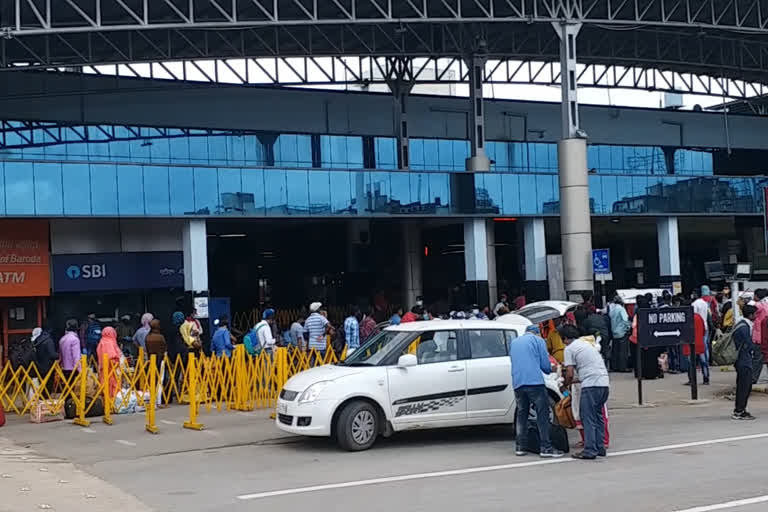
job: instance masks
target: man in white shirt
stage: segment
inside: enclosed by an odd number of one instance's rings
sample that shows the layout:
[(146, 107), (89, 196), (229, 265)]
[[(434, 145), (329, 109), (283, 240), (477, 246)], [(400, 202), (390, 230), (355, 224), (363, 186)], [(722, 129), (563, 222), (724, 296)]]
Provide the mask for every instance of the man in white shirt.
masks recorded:
[(558, 331), (565, 345), (564, 362), (566, 372), (564, 385), (568, 387), (573, 381), (576, 374), (581, 383), (581, 391), (579, 405), (579, 413), (584, 429), (584, 450), (572, 456), (577, 459), (590, 460), (606, 455), (604, 440), (605, 427), (603, 413), (604, 407), (608, 399), (609, 391), (609, 376), (599, 349), (587, 341), (579, 337), (578, 329), (570, 325), (563, 325)]
[(271, 327), (274, 322), (275, 313), (274, 309), (268, 308), (263, 313), (263, 319), (254, 327), (259, 345), (262, 351), (265, 351), (270, 354), (273, 352), (276, 341), (272, 333)]

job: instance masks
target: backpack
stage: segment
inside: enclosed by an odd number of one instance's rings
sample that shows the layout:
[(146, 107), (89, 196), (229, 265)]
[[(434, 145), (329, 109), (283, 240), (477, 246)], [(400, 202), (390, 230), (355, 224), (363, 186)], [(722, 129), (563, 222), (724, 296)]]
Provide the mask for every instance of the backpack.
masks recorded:
[(35, 348), (30, 338), (23, 338), (9, 347), (9, 359), (14, 370), (20, 367), (28, 368), (31, 363), (35, 360), (36, 354)]
[(712, 364), (715, 366), (726, 366), (735, 364), (738, 358), (739, 350), (736, 346), (733, 336), (734, 333), (741, 322), (728, 332), (718, 337), (712, 341)]

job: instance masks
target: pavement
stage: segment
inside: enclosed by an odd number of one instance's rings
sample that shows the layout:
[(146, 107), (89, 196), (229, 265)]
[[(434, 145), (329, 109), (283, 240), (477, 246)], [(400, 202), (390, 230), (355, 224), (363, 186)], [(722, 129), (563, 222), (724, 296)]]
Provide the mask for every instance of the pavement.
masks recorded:
[(144, 415), (117, 415), (111, 427), (95, 421), (86, 429), (64, 422), (36, 426), (13, 416), (0, 431), (0, 512), (42, 509), (92, 511), (111, 510), (210, 512), (222, 510), (284, 510), (341, 511), (362, 508), (371, 511), (529, 510), (535, 512), (562, 508), (628, 512), (665, 511), (705, 512), (724, 509), (749, 512), (768, 509), (768, 493), (762, 473), (751, 469), (763, 468), (768, 445), (768, 394), (752, 393), (749, 409), (759, 418), (752, 422), (738, 422), (728, 419), (734, 404), (723, 397), (733, 388), (735, 373), (714, 371), (711, 386), (699, 386), (700, 400), (692, 403), (682, 375), (668, 375), (665, 379), (642, 382), (647, 406), (637, 407), (637, 383), (630, 374), (613, 375), (610, 419), (612, 444), (609, 457), (592, 463), (569, 459), (543, 460), (533, 456), (517, 458), (507, 428), (481, 428), (399, 434), (377, 443), (372, 450), (359, 453), (341, 452), (330, 440), (297, 438), (278, 432), (265, 410), (250, 412), (202, 412), (200, 420), (207, 427), (201, 432), (182, 429), (187, 410), (181, 406), (158, 411), (159, 435), (143, 431)]

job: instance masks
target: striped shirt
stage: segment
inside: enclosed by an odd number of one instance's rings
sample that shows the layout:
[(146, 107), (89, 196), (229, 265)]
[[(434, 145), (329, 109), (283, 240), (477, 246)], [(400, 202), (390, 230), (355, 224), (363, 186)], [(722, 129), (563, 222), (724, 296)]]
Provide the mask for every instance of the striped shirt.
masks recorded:
[(349, 348), (359, 348), (360, 344), (360, 328), (358, 320), (355, 316), (350, 316), (345, 320), (344, 325), (345, 337), (346, 343)]
[(327, 347), (326, 336), (326, 327), (329, 323), (327, 319), (319, 313), (315, 312), (308, 317), (305, 322), (305, 330), (308, 334), (309, 346), (310, 349), (315, 349), (324, 353)]

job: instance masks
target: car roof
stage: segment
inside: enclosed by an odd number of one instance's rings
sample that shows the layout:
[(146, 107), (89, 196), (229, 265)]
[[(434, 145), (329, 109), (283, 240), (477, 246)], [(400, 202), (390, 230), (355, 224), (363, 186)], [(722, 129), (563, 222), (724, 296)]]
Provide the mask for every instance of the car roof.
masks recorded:
[(386, 331), (409, 332), (433, 331), (454, 329), (459, 330), (465, 329), (481, 330), (486, 329), (490, 330), (507, 329), (511, 327), (520, 327), (523, 331), (528, 324), (504, 323), (502, 328), (499, 323), (486, 320), (433, 320), (429, 321), (419, 321), (402, 323), (398, 325), (388, 327)]

